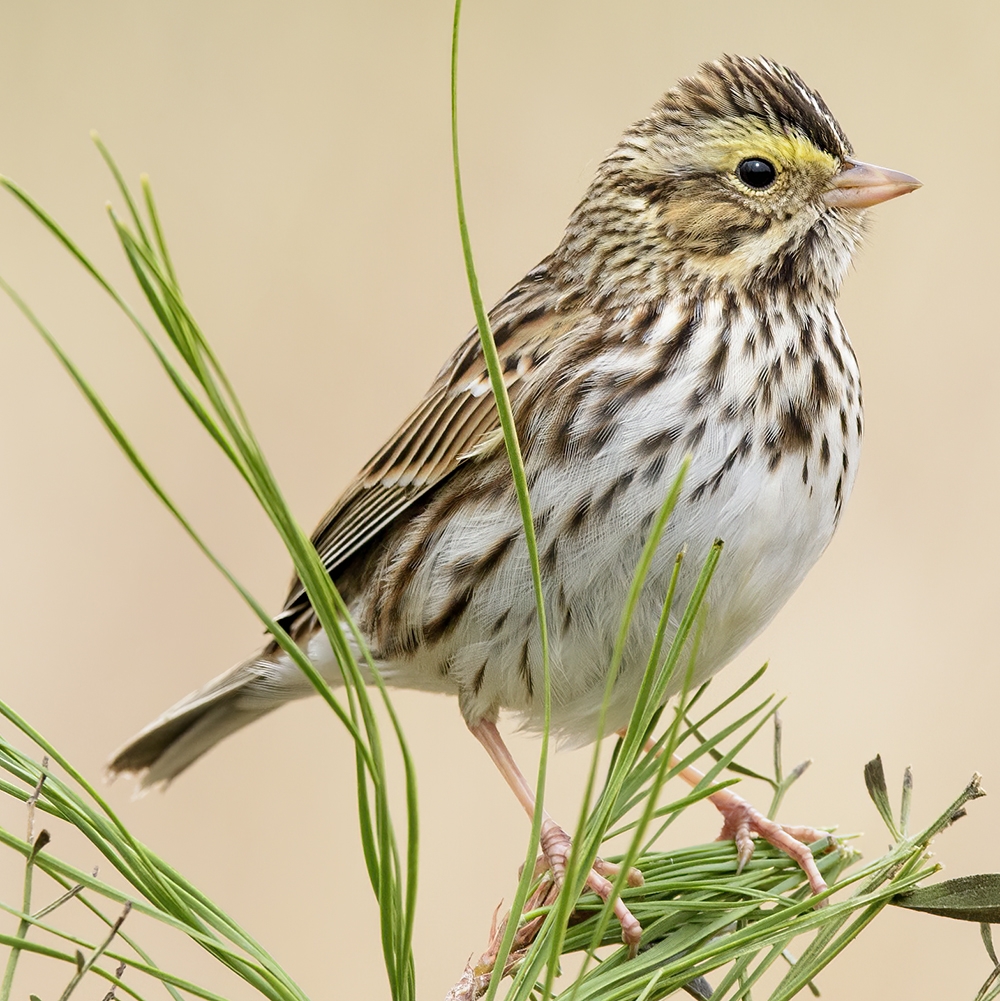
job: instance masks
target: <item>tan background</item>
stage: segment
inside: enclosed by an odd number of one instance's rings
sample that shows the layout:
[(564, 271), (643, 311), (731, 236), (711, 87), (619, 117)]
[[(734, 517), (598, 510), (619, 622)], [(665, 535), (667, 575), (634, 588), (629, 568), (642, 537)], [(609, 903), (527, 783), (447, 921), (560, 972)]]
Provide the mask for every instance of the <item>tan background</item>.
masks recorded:
[[(603, 151), (680, 75), (722, 52), (764, 53), (794, 66), (825, 95), (863, 158), (918, 174), (925, 190), (881, 208), (841, 304), (863, 366), (867, 411), (865, 457), (855, 494), (835, 543), (774, 624), (731, 669), (731, 680), (770, 658), (767, 688), (785, 695), (788, 760), (815, 757), (814, 768), (786, 802), (785, 817), (870, 833), (861, 846), (874, 856), (888, 840), (862, 788), (862, 763), (881, 750), (895, 787), (904, 764), (915, 766), (917, 821), (927, 821), (980, 769), (990, 790), (1000, 786), (996, 628), (1000, 552), (996, 321), (1000, 68), (996, 55), (1000, 8), (993, 2), (675, 4), (640, 0), (469, 3), (463, 32), (463, 139), (470, 217), (486, 297), (492, 300), (551, 248)], [(471, 321), (452, 204), (448, 130), (449, 3), (58, 3), (4, 4), (0, 49), (0, 170), (22, 182), (133, 293), (101, 206), (114, 189), (86, 135), (98, 128), (130, 178), (151, 173), (185, 290), (238, 387), (296, 512), (311, 525), (412, 404)], [(0, 596), (4, 641), (0, 692), (95, 779), (108, 753), (166, 705), (252, 650), (258, 624), (131, 472), (35, 334), (0, 300)], [(132, 828), (266, 943), (313, 997), (386, 997), (373, 909), (359, 850), (348, 742), (318, 701), (288, 708), (224, 744), (167, 793), (132, 803), (127, 782), (109, 791)], [(0, 268), (62, 337), (199, 528), (269, 607), (280, 604), (288, 561), (260, 514), (173, 396), (142, 345), (90, 282), (9, 198), (0, 198)], [(403, 692), (398, 700), (422, 779), (423, 841), (417, 951), (421, 997), (438, 999), (484, 940), (492, 907), (511, 890), (527, 823), (464, 728), (453, 701)], [(989, 968), (975, 927), (892, 911), (822, 977), (829, 999), (972, 997)], [(937, 844), (950, 875), (999, 869), (1000, 798), (990, 798)], [(249, 994), (195, 949), (163, 937), (156, 956), (237, 999)], [(557, 755), (552, 810), (573, 817), (586, 753)], [(678, 838), (701, 841), (715, 834), (715, 816), (695, 810)], [(20, 984), (50, 998), (66, 978), (37, 968)], [(0, 855), (0, 889), (7, 900), (19, 893), (18, 867)], [(96, 860), (63, 834), (60, 844), (85, 866)], [(517, 752), (529, 766), (537, 745), (516, 740)], [(5, 805), (0, 820), (21, 829), (22, 816)]]

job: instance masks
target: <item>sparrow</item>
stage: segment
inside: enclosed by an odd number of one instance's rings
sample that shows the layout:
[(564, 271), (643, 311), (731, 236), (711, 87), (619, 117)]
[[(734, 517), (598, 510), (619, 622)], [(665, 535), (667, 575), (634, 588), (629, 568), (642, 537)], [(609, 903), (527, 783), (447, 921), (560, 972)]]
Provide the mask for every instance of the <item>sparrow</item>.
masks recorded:
[[(635, 703), (677, 553), (684, 552), (669, 627), (674, 631), (709, 549), (721, 538), (726, 548), (707, 592), (692, 681), (696, 685), (713, 676), (770, 622), (830, 542), (855, 482), (864, 428), (858, 362), (836, 308), (838, 292), (863, 233), (867, 208), (919, 187), (911, 176), (861, 162), (822, 98), (794, 72), (768, 59), (725, 56), (678, 83), (608, 152), (555, 249), (502, 297), (489, 315), (521, 446), (534, 517), (550, 646), (552, 733), (578, 745), (596, 740), (607, 675), (627, 593), (654, 520), (685, 456), (691, 464), (639, 600), (607, 708), (606, 731), (625, 727)], [(414, 411), (361, 471), (316, 529), (312, 541), (388, 685), (457, 695), (461, 714), (530, 815), (535, 797), (495, 727), (502, 710), (538, 731), (543, 719), (542, 651), (531, 572), (518, 504), (478, 333), (473, 331), (452, 355)], [(285, 703), (314, 692), (308, 680), (272, 638), (258, 652), (171, 707), (114, 754), (108, 771), (138, 774), (143, 787), (168, 782), (225, 737)], [(825, 886), (804, 843), (817, 832), (774, 825), (727, 788), (712, 796), (744, 857), (755, 833), (784, 847), (804, 865), (815, 890)], [(342, 683), (334, 653), (299, 580), (294, 580), (278, 620), (332, 686)], [(556, 877), (564, 870), (570, 837), (546, 814), (541, 845)], [(642, 929), (619, 899), (614, 904), (626, 941), (636, 946)], [(609, 899), (609, 868), (598, 859), (586, 885)]]

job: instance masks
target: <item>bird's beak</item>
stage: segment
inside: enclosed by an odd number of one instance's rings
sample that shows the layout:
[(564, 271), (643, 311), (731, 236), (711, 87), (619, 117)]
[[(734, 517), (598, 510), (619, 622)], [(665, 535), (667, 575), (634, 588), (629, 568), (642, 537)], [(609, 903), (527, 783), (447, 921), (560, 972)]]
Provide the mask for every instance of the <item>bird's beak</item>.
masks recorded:
[(907, 193), (921, 186), (921, 182), (907, 174), (855, 160), (847, 159), (848, 166), (835, 176), (830, 187), (821, 198), (827, 207), (865, 208)]

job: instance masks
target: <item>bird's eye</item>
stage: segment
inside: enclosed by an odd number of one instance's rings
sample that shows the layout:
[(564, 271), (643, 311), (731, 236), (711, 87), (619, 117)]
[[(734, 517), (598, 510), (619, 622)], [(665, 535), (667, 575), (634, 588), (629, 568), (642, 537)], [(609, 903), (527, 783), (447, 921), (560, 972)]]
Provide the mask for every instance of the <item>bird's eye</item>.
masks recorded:
[(756, 190), (761, 190), (770, 186), (776, 180), (777, 172), (773, 164), (766, 160), (758, 158), (746, 158), (738, 166), (736, 172), (741, 181), (748, 186)]

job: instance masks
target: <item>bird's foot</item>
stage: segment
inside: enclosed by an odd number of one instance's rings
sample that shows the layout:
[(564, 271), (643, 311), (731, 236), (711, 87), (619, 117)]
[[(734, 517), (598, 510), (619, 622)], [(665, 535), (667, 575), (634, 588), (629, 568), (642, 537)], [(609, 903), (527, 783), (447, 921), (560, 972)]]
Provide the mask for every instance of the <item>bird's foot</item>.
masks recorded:
[[(543, 822), (541, 833), (541, 845), (543, 856), (539, 859), (538, 868), (550, 870), (553, 881), (558, 888), (562, 886), (572, 843), (570, 836), (551, 819), (546, 818)], [(585, 883), (585, 888), (595, 892), (606, 904), (612, 897), (614, 892), (613, 881), (620, 873), (620, 867), (597, 857), (593, 863)], [(622, 940), (628, 945), (630, 957), (637, 953), (642, 933), (642, 927), (619, 896), (614, 898), (613, 910), (622, 928)], [(625, 880), (629, 886), (638, 887), (643, 885), (643, 875), (635, 868), (630, 868)]]
[(813, 894), (819, 894), (827, 889), (827, 884), (820, 873), (808, 844), (830, 837), (829, 832), (807, 827), (781, 825), (763, 815), (744, 799), (729, 790), (724, 790), (719, 794), (710, 798), (723, 815), (723, 829), (716, 840), (733, 840), (736, 844), (738, 856), (738, 872), (742, 870), (752, 856), (754, 849), (754, 835), (758, 836), (796, 861), (807, 877)]

